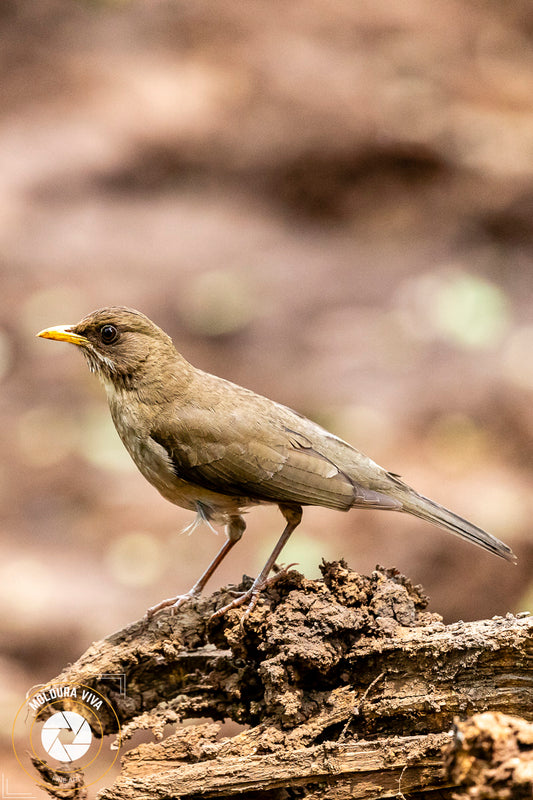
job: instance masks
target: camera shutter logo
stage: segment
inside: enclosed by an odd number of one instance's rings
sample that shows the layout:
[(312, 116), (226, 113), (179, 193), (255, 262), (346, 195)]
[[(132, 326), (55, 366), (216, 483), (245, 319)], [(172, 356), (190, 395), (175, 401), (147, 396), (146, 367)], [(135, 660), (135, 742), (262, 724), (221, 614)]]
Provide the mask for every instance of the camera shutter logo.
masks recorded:
[[(52, 770), (58, 786), (68, 781), (75, 772), (83, 771), (86, 787), (102, 779), (117, 760), (121, 739), (120, 724), (117, 712), (108, 698), (94, 687), (75, 683), (59, 682), (42, 685), (29, 693), (15, 716), (12, 732), (13, 749), (20, 766), (37, 784), (46, 788), (47, 784), (41, 777), (40, 764)], [(53, 761), (55, 766), (48, 764)]]
[[(62, 762), (72, 762), (82, 757), (88, 750), (92, 741), (92, 732), (88, 722), (84, 717), (74, 711), (60, 711), (48, 718), (43, 725), (41, 732), (41, 741), (45, 750), (52, 758)], [(61, 734), (65, 731), (70, 731), (73, 735), (72, 741), (68, 743), (61, 741)]]

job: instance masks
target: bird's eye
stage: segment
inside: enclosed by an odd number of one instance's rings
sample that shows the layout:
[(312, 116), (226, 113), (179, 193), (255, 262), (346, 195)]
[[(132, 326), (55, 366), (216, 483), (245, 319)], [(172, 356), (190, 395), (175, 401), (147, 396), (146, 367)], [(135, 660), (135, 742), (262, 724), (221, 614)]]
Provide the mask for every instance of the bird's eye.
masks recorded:
[(117, 329), (114, 325), (106, 324), (100, 330), (100, 335), (101, 339), (104, 344), (110, 344), (114, 343), (117, 339), (119, 334)]

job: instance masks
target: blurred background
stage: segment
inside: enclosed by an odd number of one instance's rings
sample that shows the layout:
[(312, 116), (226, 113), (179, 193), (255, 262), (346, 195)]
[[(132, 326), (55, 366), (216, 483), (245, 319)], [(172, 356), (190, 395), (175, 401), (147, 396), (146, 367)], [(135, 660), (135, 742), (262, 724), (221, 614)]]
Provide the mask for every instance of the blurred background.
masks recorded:
[[(170, 505), (136, 472), (112, 427), (103, 390), (73, 347), (34, 338), (43, 327), (74, 322), (98, 306), (126, 305), (141, 309), (173, 337), (179, 350), (195, 364), (267, 395), (312, 417), (436, 500), (509, 542), (521, 560), (515, 568), (424, 523), (395, 514), (309, 509), (282, 557), (314, 578), (321, 560), (343, 557), (361, 573), (380, 565), (396, 567), (424, 587), (446, 622), (532, 608), (533, 330), (533, 7), (525, 0), (504, 3), (405, 0), (400, 3), (221, 1), (3, 0), (0, 9), (2, 100), (0, 108), (0, 255), (1, 503), (1, 751), (9, 762), (12, 719), (30, 686), (51, 678), (96, 640), (142, 616), (147, 606), (190, 587), (223, 541), (205, 527), (179, 536), (193, 515)], [(279, 511), (263, 507), (248, 514), (248, 530), (208, 588), (257, 574), (282, 530)], [(14, 765), (10, 792), (33, 786)]]

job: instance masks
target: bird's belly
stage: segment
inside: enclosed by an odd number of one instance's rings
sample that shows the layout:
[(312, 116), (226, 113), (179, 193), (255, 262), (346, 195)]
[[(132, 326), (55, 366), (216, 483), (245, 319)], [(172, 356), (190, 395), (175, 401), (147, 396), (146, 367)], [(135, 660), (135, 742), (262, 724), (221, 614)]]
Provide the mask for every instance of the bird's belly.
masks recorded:
[(123, 436), (119, 430), (123, 443), (141, 473), (160, 493), (166, 499), (180, 507), (196, 511), (201, 505), (208, 514), (209, 519), (225, 522), (228, 516), (239, 514), (246, 507), (255, 504), (249, 498), (226, 495), (207, 489), (179, 478), (176, 473), (165, 449), (151, 438), (145, 439)]

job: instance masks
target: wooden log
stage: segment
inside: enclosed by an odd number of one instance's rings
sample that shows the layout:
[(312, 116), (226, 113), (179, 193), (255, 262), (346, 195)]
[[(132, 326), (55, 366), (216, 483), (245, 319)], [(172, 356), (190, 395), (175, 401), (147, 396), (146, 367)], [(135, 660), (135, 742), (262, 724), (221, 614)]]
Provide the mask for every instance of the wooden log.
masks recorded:
[[(191, 602), (174, 616), (165, 613), (133, 624), (95, 644), (55, 680), (91, 686), (109, 699), (121, 721), (123, 741), (139, 729), (150, 728), (158, 740), (169, 722), (179, 725), (176, 732), (162, 741), (142, 745), (126, 755), (120, 777), (101, 794), (107, 800), (137, 797), (242, 797), (280, 798), (297, 789), (301, 796), (317, 798), (386, 797), (402, 793), (447, 792), (442, 747), (449, 742), (453, 719), (484, 711), (499, 711), (533, 719), (533, 618), (526, 614), (444, 626), (440, 617), (425, 610), (427, 600), (420, 589), (392, 570), (377, 569), (368, 577), (353, 572), (341, 561), (323, 565), (324, 581), (309, 581), (295, 571), (283, 575), (265, 592), (253, 613), (241, 624), (243, 610), (233, 610), (221, 619), (210, 619), (214, 610), (229, 599), (225, 590)], [(247, 729), (221, 740), (217, 723), (179, 727), (181, 720), (201, 717), (238, 722)], [(114, 730), (110, 717), (102, 732)]]
[(305, 797), (324, 798), (382, 798), (423, 790), (443, 788), (446, 782), (442, 765), (442, 748), (451, 742), (451, 734), (432, 734), (425, 736), (380, 738), (370, 742), (330, 743), (263, 755), (219, 756), (198, 763), (186, 764), (171, 759), (168, 746), (164, 750), (140, 748), (124, 761), (124, 773), (114, 785), (100, 795), (101, 800), (118, 800), (140, 797), (157, 800), (162, 797), (193, 797), (218, 798), (236, 796), (243, 798), (261, 792), (261, 797), (267, 797), (277, 790), (301, 788), (306, 790)]

